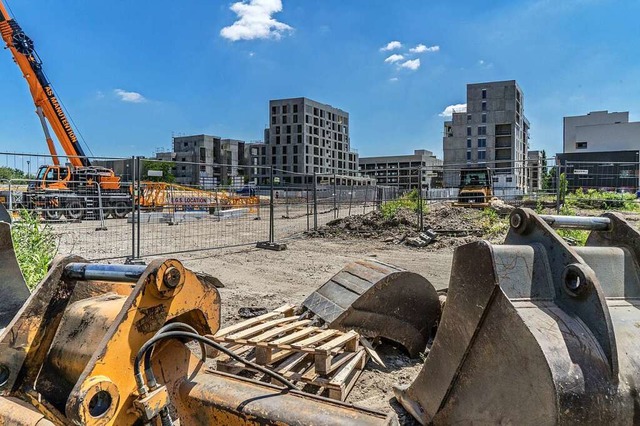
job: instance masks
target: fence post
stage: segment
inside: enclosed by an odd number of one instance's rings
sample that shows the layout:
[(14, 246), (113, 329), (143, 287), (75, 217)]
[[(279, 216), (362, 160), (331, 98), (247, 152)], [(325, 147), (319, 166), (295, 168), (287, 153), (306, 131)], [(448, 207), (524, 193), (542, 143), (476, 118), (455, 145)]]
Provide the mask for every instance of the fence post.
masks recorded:
[(101, 190), (101, 186), (99, 181), (95, 181), (97, 189), (98, 199), (99, 215), (101, 224), (100, 227), (96, 227), (96, 231), (106, 231), (107, 229), (106, 225), (105, 224), (103, 206)]
[(313, 199), (314, 205), (313, 209), (314, 213), (314, 231), (318, 231), (318, 213), (317, 208), (318, 210), (317, 199), (317, 177), (316, 172), (314, 169), (313, 180)]
[(334, 172), (333, 177), (333, 218), (336, 219), (338, 218), (338, 205), (336, 201), (336, 197), (338, 196), (338, 192), (336, 183), (336, 175)]
[(136, 204), (138, 201), (138, 197), (136, 196), (135, 177), (137, 175), (135, 157), (131, 156), (131, 168), (132, 172), (131, 177), (131, 222), (132, 226), (131, 231), (131, 248), (132, 250), (130, 259), (132, 260), (135, 259), (135, 251), (136, 243), (135, 245), (136, 225)]
[(365, 193), (363, 207), (363, 214), (366, 214), (366, 207), (368, 195), (368, 186), (370, 185), (366, 185), (365, 188)]
[(270, 211), (269, 228), (269, 243), (273, 243), (275, 238), (274, 231), (275, 231), (274, 220), (274, 185), (273, 166), (270, 166), (270, 203), (269, 207)]
[(137, 245), (136, 258), (140, 260), (140, 247), (141, 225), (141, 208), (139, 200), (140, 200), (141, 188), (141, 179), (142, 173), (140, 165), (140, 158), (138, 155), (136, 158), (137, 186), (137, 192), (138, 196), (137, 209)]
[(354, 184), (352, 180), (352, 184), (351, 187), (349, 203), (348, 216), (352, 216), (351, 215), (352, 202), (353, 198)]
[(560, 213), (561, 203), (560, 196), (561, 198), (560, 191), (560, 183), (561, 165), (559, 164), (557, 165), (556, 166), (556, 213), (558, 214)]
[(419, 231), (422, 232), (424, 228), (423, 225), (423, 213), (422, 192), (422, 168), (420, 168), (419, 171), (419, 176), (418, 193), (419, 199), (418, 197), (419, 217)]
[(11, 212), (13, 209), (13, 203), (12, 184), (11, 179), (8, 180), (9, 198), (8, 203), (9, 211)]
[(310, 230), (310, 216), (309, 195), (309, 187), (308, 176), (305, 175), (306, 191), (306, 212), (307, 232), (311, 231)]

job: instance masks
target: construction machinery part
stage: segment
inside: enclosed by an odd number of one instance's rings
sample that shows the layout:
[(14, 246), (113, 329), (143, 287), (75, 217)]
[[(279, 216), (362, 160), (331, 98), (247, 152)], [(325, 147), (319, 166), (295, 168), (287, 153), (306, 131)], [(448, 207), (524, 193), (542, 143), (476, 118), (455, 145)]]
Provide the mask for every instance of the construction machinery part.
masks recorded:
[[(220, 326), (220, 299), (215, 279), (201, 279), (175, 259), (156, 259), (146, 267), (138, 265), (99, 265), (87, 263), (79, 257), (56, 257), (46, 276), (0, 336), (0, 424), (89, 425), (173, 424), (172, 417), (180, 420), (182, 424), (391, 424), (393, 417), (308, 395), (298, 391), (208, 371), (206, 364), (206, 350), (185, 344), (192, 340), (214, 346), (218, 344), (204, 336), (215, 334)], [(277, 374), (263, 368), (263, 373), (278, 378)], [(144, 357), (144, 372), (140, 368)]]
[(0, 329), (5, 328), (18, 312), (28, 298), (30, 293), (17, 261), (12, 240), (11, 229), (11, 224), (4, 222), (0, 222), (0, 271), (2, 271), (2, 281), (0, 284), (0, 314)]
[(404, 347), (411, 356), (415, 356), (425, 349), (441, 313), (440, 304), (436, 290), (427, 279), (418, 274), (374, 260), (361, 260), (348, 265), (307, 298), (303, 303), (306, 308), (327, 323), (329, 327), (344, 330), (355, 330), (365, 337), (376, 338), (381, 337), (398, 343)]
[(420, 373), (408, 388), (395, 388), (396, 398), (422, 424), (639, 424), (640, 345), (640, 233), (617, 214), (607, 214), (600, 221), (553, 217), (555, 226), (565, 223), (592, 229), (586, 247), (570, 247), (549, 225), (550, 218), (542, 218), (529, 209), (516, 209), (511, 214), (509, 231), (504, 245), (493, 245), (487, 242), (471, 243), (456, 249), (446, 304), (433, 344)]

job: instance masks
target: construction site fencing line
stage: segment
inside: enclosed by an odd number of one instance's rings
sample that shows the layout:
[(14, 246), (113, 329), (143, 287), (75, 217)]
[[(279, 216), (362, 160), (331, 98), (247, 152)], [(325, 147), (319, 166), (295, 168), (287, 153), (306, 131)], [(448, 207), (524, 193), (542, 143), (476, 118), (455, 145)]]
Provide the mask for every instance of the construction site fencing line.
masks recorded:
[[(66, 180), (66, 188), (56, 188), (54, 175), (49, 182), (41, 170), (47, 171), (47, 156), (22, 154), (0, 153), (0, 162), (4, 160), (5, 166), (0, 165), (0, 201), (17, 221), (26, 213), (39, 219), (42, 227), (53, 235), (60, 254), (78, 254), (89, 260), (135, 259), (216, 249), (251, 246), (264, 241), (275, 242), (318, 229), (334, 220), (375, 211), (415, 190), (419, 199), (416, 226), (420, 228), (430, 204), (457, 202), (459, 191), (457, 186), (443, 187), (447, 178), (456, 180), (467, 166), (436, 168), (427, 166), (397, 170), (395, 166), (362, 171), (369, 173), (368, 179), (328, 174), (305, 174), (288, 172), (284, 169), (241, 165), (206, 164), (196, 162), (151, 160), (138, 157), (114, 159), (91, 159), (92, 163), (115, 171), (120, 180), (118, 189), (103, 187), (91, 179)], [(617, 209), (637, 206), (636, 193), (640, 188), (637, 163), (596, 163), (549, 160), (550, 165), (530, 164), (525, 167), (512, 162), (511, 169), (494, 170), (492, 185), (495, 196), (514, 206), (554, 208), (558, 213), (565, 204), (588, 208)], [(256, 169), (273, 178), (264, 185), (251, 184)], [(526, 185), (519, 187), (508, 180), (509, 176), (526, 181)], [(375, 178), (378, 184), (369, 184)]]

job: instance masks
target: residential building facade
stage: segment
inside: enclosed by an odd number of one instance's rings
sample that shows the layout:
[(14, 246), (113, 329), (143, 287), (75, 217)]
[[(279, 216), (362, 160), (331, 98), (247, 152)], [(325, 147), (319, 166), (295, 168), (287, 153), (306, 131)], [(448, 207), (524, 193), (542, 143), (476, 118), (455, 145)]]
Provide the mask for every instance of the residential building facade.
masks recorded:
[(559, 163), (562, 167), (567, 179), (569, 188), (598, 189), (614, 191), (621, 190), (636, 191), (640, 186), (639, 162), (640, 158), (640, 122), (629, 122), (629, 112), (594, 111), (582, 116), (563, 117), (563, 153), (557, 155)]
[[(437, 158), (431, 151), (425, 150), (415, 150), (414, 154), (410, 155), (367, 157), (359, 157), (359, 170), (362, 175), (371, 177), (376, 179), (377, 183), (383, 186), (387, 186), (396, 187), (403, 191), (420, 188), (427, 189), (442, 187), (442, 160)], [(419, 180), (421, 175), (422, 181)]]
[(274, 178), (284, 184), (299, 184), (308, 183), (314, 174), (321, 175), (335, 175), (337, 179), (346, 180), (358, 177), (358, 155), (350, 146), (350, 129), (349, 114), (343, 110), (305, 98), (276, 99), (269, 102), (269, 128), (265, 133), (265, 143), (252, 146), (251, 163), (255, 166), (260, 165), (265, 167), (254, 167), (258, 173), (256, 179), (258, 184), (265, 185), (269, 183), (272, 166)]
[(174, 161), (173, 172), (176, 182), (183, 185), (198, 186), (204, 188), (211, 188), (221, 185), (240, 185), (249, 178), (250, 171), (249, 152), (244, 141), (229, 139), (223, 139), (217, 136), (205, 135), (194, 135), (190, 136), (173, 137), (173, 151), (168, 153), (164, 152), (155, 154), (157, 160)]
[(528, 159), (527, 166), (528, 171), (527, 175), (529, 180), (528, 187), (530, 191), (537, 191), (542, 190), (543, 186), (544, 168), (544, 163), (546, 160), (543, 156), (541, 151), (535, 150), (530, 150), (527, 155)]
[(454, 112), (451, 120), (444, 123), (443, 149), (444, 153), (443, 163), (445, 186), (454, 187), (459, 185), (460, 169), (472, 167), (490, 167), (494, 174), (494, 183), (495, 187), (526, 189), (528, 180), (526, 166), (530, 125), (524, 114), (524, 97), (521, 89), (515, 80), (504, 81), (471, 84), (467, 84), (467, 96), (466, 111)]

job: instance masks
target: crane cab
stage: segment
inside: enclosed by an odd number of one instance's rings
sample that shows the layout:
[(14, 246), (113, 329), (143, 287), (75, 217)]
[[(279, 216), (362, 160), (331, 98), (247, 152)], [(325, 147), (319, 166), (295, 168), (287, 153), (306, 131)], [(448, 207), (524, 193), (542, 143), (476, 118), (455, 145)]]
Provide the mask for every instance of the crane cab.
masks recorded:
[(69, 166), (49, 165), (44, 165), (39, 168), (34, 181), (30, 182), (29, 189), (40, 189), (61, 190), (68, 189), (68, 183), (71, 178), (71, 170)]

